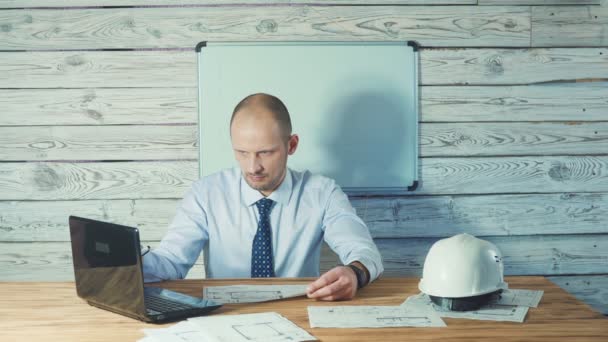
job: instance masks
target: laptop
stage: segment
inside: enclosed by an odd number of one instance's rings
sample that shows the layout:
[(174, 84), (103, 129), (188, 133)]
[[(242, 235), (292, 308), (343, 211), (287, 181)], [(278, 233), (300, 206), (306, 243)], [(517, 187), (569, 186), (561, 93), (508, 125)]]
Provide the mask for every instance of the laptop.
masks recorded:
[(219, 303), (156, 287), (144, 286), (139, 231), (135, 228), (74, 216), (69, 216), (69, 224), (77, 294), (91, 305), (123, 315), (147, 322), (160, 323), (182, 319), (189, 317), (204, 315), (220, 307)]

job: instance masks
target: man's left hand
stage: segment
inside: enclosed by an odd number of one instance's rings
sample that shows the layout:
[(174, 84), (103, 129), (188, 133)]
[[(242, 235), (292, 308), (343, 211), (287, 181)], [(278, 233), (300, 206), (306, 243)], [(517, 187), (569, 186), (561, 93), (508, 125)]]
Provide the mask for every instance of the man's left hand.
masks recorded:
[(308, 286), (307, 291), (307, 295), (309, 298), (327, 301), (342, 300), (348, 300), (354, 298), (357, 291), (357, 278), (355, 272), (350, 267), (344, 266), (338, 266), (326, 272)]

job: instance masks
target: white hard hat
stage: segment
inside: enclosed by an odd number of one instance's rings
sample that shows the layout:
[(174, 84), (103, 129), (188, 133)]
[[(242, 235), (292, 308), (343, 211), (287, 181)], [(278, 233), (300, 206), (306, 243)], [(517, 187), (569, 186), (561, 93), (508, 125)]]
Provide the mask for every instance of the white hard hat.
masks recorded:
[(419, 290), (431, 296), (446, 298), (458, 298), (479, 296), (509, 288), (503, 278), (503, 265), (501, 253), (494, 244), (467, 234), (461, 234), (437, 241), (430, 249), (425, 260), (423, 270), (423, 276), (419, 284)]

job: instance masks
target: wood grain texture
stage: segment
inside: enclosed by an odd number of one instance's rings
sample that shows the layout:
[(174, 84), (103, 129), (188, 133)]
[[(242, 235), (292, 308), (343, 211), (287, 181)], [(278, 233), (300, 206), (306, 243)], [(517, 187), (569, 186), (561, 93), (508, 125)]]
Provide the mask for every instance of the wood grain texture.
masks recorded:
[[(40, 126), (0, 127), (0, 160), (9, 161), (25, 161), (116, 160), (161, 160), (198, 159), (197, 126), (193, 125), (182, 126), (166, 125), (129, 125), (127, 126)], [(420, 125), (420, 156), (425, 157), (545, 155), (604, 155), (608, 153), (608, 122), (585, 123), (575, 122), (571, 123), (426, 123)]]
[(574, 122), (570, 123), (468, 123), (420, 124), (420, 156), (424, 157), (435, 156), (493, 156), (516, 155), (585, 155), (604, 154), (608, 153), (608, 122), (585, 123)]
[(352, 40), (416, 40), (423, 46), (501, 46), (528, 47), (530, 42), (530, 12), (528, 7), (506, 6), (502, 7), (490, 6), (311, 6), (217, 6), (203, 7), (75, 9), (69, 11), (57, 10), (5, 10), (0, 12), (0, 44), (3, 50), (31, 50), (137, 48), (194, 48), (199, 41), (306, 40), (325, 40), (329, 41)]
[[(561, 235), (539, 236), (518, 236), (484, 237), (484, 239), (493, 243), (500, 249), (503, 255), (506, 275), (547, 275), (572, 274), (608, 273), (608, 234), (590, 235)], [(376, 243), (382, 254), (386, 276), (421, 275), (422, 268), (426, 254), (431, 246), (438, 239), (433, 238), (429, 239), (376, 239)]]
[(533, 49), (430, 49), (421, 51), (421, 76), (420, 83), (424, 85), (435, 84), (454, 84), (471, 85), (494, 84), (526, 84), (565, 81), (573, 81), (583, 79), (603, 79), (608, 78), (608, 48), (579, 48), (575, 49), (559, 48), (535, 48)]
[[(494, 243), (503, 253), (506, 275), (544, 275), (608, 273), (608, 234), (588, 235), (523, 236), (503, 237), (486, 237), (485, 239)], [(70, 244), (66, 242), (28, 243), (12, 243), (0, 242), (0, 262), (3, 266), (0, 272), (0, 281), (34, 281), (41, 280), (50, 281), (73, 280), (73, 271)], [(376, 243), (382, 255), (385, 269), (383, 276), (391, 277), (400, 276), (420, 276), (426, 254), (437, 238), (414, 238), (412, 239), (375, 239)], [(320, 266), (323, 272), (340, 264), (338, 258), (325, 245)], [(188, 277), (201, 278), (200, 273), (204, 268), (200, 259), (197, 263), (200, 267), (188, 273)], [(144, 242), (145, 245), (155, 246), (156, 242)], [(23, 249), (27, 244), (27, 250)]]
[[(0, 163), (0, 200), (40, 200), (180, 198), (197, 178), (197, 161), (153, 161), (155, 162), (69, 163), (43, 162), (29, 163)], [(539, 157), (421, 158), (420, 164), (421, 185), (412, 195), (435, 194), (464, 194), (523, 193), (608, 192), (608, 157), (582, 157)]]
[(48, 242), (69, 241), (68, 216), (74, 215), (136, 227), (139, 229), (142, 240), (160, 241), (166, 231), (169, 223), (174, 216), (180, 200), (176, 199), (166, 199), (150, 200), (145, 199), (141, 200), (102, 200), (80, 201), (36, 201), (14, 202), (0, 201), (0, 241), (25, 242), (29, 241)]
[(0, 163), (0, 189), (4, 189), (6, 195), (18, 197), (13, 199), (31, 200), (40, 199), (49, 200), (72, 199), (111, 199), (170, 198), (181, 198), (190, 186), (197, 178), (197, 163), (193, 161), (185, 161), (173, 162), (159, 162), (61, 163)]
[(608, 315), (608, 275), (599, 275), (595, 276), (591, 275), (587, 275), (583, 276), (559, 276), (549, 277), (548, 279), (573, 295), (578, 299), (589, 305), (594, 309), (605, 315)]
[[(165, 88), (170, 87), (196, 87), (196, 57), (193, 51), (95, 51), (79, 52), (57, 51), (55, 52), (20, 52), (0, 53), (0, 88), (66, 88), (117, 87)], [(563, 49), (421, 49), (421, 85), (495, 85), (524, 84), (560, 81), (564, 80), (597, 79), (608, 78), (608, 48), (595, 48)]]
[(555, 5), (586, 5), (584, 4), (593, 5), (599, 5), (602, 0), (478, 0), (478, 5), (534, 5), (538, 6)]
[(595, 121), (608, 120), (608, 82), (579, 82), (581, 83), (548, 84), (521, 86), (424, 86), (420, 87), (420, 121), (425, 122), (463, 122), (472, 121), (479, 122), (540, 121)]
[[(306, 306), (363, 305), (399, 305), (408, 296), (418, 293), (418, 278), (385, 278), (360, 291), (354, 300), (343, 303), (323, 303), (304, 298), (297, 298), (264, 303), (254, 303), (246, 305), (229, 304), (216, 311), (214, 315), (255, 313), (275, 311), (309, 332), (321, 341), (403, 341), (406, 335), (408, 340), (465, 342), (490, 341), (503, 342), (526, 341), (537, 342), (566, 340), (581, 341), (605, 341), (608, 334), (606, 319), (545, 278), (537, 277), (510, 277), (505, 280), (514, 288), (543, 290), (544, 294), (540, 307), (529, 310), (524, 324), (454, 319), (445, 319), (447, 327), (440, 329), (416, 328), (352, 329), (310, 329)], [(73, 283), (20, 283), (0, 283), (0, 291), (9, 295), (1, 297), (0, 315), (7, 318), (0, 321), (0, 328), (10, 341), (25, 341), (57, 338), (64, 342), (79, 341), (136, 341), (144, 336), (142, 329), (170, 326), (154, 326), (92, 307), (76, 296)], [(293, 279), (279, 279), (189, 280), (165, 282), (157, 285), (194, 296), (200, 296), (202, 289), (207, 286), (246, 284), (308, 284), (312, 278), (297, 278)]]
[[(74, 280), (74, 272), (73, 268), (71, 247), (69, 242), (45, 242), (41, 243), (0, 243), (0, 264), (3, 268), (0, 272), (0, 281), (55, 281)], [(190, 270), (187, 278), (203, 278), (205, 273), (202, 255)], [(155, 241), (143, 241), (140, 243), (144, 246), (156, 247), (159, 243)]]
[[(197, 88), (85, 88), (81, 89), (0, 89), (0, 105), (4, 110), (0, 120), (0, 126), (55, 125), (176, 124), (197, 124)], [(530, 85), (526, 86), (420, 86), (420, 122), (500, 122), (523, 121), (596, 121), (607, 120), (605, 115), (608, 111), (608, 82), (582, 82), (578, 83)]]
[(194, 159), (198, 158), (197, 126), (190, 125), (186, 126), (161, 125), (157, 126), (148, 125), (142, 126), (52, 126), (0, 127), (0, 160), (8, 161), (13, 160), (114, 160), (161, 160)]
[(418, 196), (375, 198), (353, 198), (352, 202), (358, 214), (367, 224), (373, 236), (379, 238), (445, 237), (464, 232), (478, 236), (512, 236), (519, 235), (608, 233), (608, 227), (605, 222), (608, 208), (605, 194), (565, 194), (496, 195), (470, 196)]
[[(366, 222), (373, 237), (378, 238), (400, 238), (443, 237), (465, 232), (477, 236), (499, 236), (608, 233), (606, 222), (608, 215), (608, 194), (602, 193), (587, 194), (566, 193), (556, 194), (452, 196), (362, 197), (350, 199), (360, 217)], [(40, 201), (0, 201), (0, 242), (69, 242), (67, 219), (70, 214), (137, 227), (143, 240), (159, 240), (163, 237), (179, 203), (178, 199), (141, 200)]]
[(196, 60), (194, 51), (110, 51), (76, 52), (59, 51), (55, 52), (30, 52), (26, 53), (16, 52), (0, 53), (0, 88), (80, 88), (103, 87), (162, 87), (196, 87)]
[[(243, 4), (243, 1), (233, 0), (41, 0), (0, 0), (0, 8), (13, 8), (60, 7), (64, 8), (75, 7), (128, 6), (180, 6), (203, 5), (226, 5)], [(378, 0), (374, 1), (364, 0), (317, 0), (313, 3), (327, 5), (351, 5), (355, 4), (370, 5), (384, 5), (388, 4), (403, 5), (435, 5), (439, 4), (458, 5), (473, 5), (477, 3), (477, 0)], [(309, 0), (250, 0), (245, 3), (251, 5), (258, 5), (281, 4), (288, 5), (309, 4), (313, 2)], [(553, 2), (559, 2), (559, 0), (553, 0)]]
[(86, 88), (82, 89), (0, 89), (0, 107), (4, 111), (0, 117), (0, 126), (55, 125), (105, 125), (128, 124), (170, 124), (197, 123), (197, 93), (196, 88), (108, 88)]
[(563, 6), (559, 7), (532, 7), (532, 46), (566, 46), (575, 47), (608, 46), (608, 6)]

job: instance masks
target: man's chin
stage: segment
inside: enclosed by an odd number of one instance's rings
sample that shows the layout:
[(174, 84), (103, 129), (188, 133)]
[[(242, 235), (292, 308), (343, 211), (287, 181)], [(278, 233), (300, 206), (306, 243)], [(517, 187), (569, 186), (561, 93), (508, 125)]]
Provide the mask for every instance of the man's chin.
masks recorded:
[(267, 191), (269, 187), (267, 183), (268, 182), (254, 182), (247, 178), (246, 177), (246, 181), (249, 186), (253, 189), (259, 191)]

